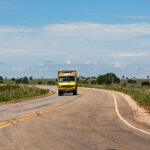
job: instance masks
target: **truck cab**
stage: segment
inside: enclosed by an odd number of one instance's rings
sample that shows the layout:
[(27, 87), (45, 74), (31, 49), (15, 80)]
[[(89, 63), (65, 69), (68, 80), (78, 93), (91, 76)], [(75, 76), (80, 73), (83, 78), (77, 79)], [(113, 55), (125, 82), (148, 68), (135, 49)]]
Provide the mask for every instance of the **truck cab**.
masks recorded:
[(65, 93), (73, 93), (73, 95), (77, 95), (77, 72), (73, 70), (71, 71), (58, 71), (58, 80), (57, 78), (58, 86), (58, 95), (61, 96)]

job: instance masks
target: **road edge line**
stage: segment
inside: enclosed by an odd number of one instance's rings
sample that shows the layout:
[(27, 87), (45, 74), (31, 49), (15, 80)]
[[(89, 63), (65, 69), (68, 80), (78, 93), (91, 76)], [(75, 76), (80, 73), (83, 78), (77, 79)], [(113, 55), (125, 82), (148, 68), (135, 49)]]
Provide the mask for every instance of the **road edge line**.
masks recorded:
[(120, 120), (124, 122), (127, 126), (133, 129), (141, 132), (145, 134), (150, 135), (150, 132), (148, 132), (144, 130), (138, 128), (132, 125), (122, 117), (119, 111), (117, 100), (115, 95), (111, 93), (112, 97), (113, 95), (114, 100), (115, 110), (117, 115)]

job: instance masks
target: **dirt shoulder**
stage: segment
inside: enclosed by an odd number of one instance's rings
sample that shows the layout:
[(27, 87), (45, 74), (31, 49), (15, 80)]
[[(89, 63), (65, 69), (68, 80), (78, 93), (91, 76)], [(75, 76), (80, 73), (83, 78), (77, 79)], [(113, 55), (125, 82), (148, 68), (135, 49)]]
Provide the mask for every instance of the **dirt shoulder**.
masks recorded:
[(149, 110), (146, 110), (146, 109), (139, 106), (136, 101), (131, 98), (132, 97), (128, 95), (123, 93), (111, 91), (111, 92), (121, 95), (123, 98), (132, 109), (133, 111), (134, 109), (135, 114), (134, 112), (134, 116), (133, 116), (136, 121), (147, 124), (148, 125), (150, 125), (150, 114)]

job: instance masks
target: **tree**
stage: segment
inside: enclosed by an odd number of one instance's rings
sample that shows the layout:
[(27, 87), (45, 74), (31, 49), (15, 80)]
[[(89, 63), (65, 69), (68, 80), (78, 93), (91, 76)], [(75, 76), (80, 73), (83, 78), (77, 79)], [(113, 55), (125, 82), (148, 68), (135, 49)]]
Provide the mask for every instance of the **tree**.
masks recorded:
[(125, 76), (123, 74), (122, 79), (125, 79)]
[(91, 84), (95, 84), (94, 85), (96, 84), (96, 80), (91, 80)]
[(149, 79), (149, 76), (147, 76), (147, 79)]
[(125, 81), (121, 86), (123, 87), (127, 87), (125, 86), (127, 85)]
[(29, 76), (29, 80), (33, 80), (33, 79), (32, 75), (30, 78)]
[(38, 82), (39, 86), (40, 85), (44, 83), (41, 81)]
[(91, 79), (96, 79), (96, 77), (94, 76), (92, 76)]
[(106, 73), (108, 74), (100, 75), (96, 78), (96, 83), (99, 84), (104, 84), (108, 85), (114, 83), (120, 83), (120, 79), (113, 73)]
[(1, 82), (3, 79), (3, 77), (1, 75), (0, 78)]
[(22, 83), (27, 84), (29, 83), (28, 80), (27, 76), (26, 78), (25, 76), (22, 80)]
[(150, 83), (146, 81), (144, 82), (142, 82), (141, 85), (144, 86), (150, 86)]
[(25, 84), (29, 84), (28, 79), (29, 78), (26, 77), (22, 78), (16, 79), (16, 83), (18, 84), (22, 83)]
[(16, 79), (16, 84), (20, 84), (22, 81), (22, 79)]
[(15, 81), (15, 78), (10, 79), (13, 81)]

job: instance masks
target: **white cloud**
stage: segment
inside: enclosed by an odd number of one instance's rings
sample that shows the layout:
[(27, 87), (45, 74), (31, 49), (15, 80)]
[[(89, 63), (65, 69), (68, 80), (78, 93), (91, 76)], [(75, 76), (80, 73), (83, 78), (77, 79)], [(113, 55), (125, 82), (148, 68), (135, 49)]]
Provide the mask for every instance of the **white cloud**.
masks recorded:
[(135, 70), (139, 70), (139, 67), (137, 66), (134, 67)]
[(37, 65), (39, 66), (43, 66), (45, 65), (41, 63), (39, 64)]
[(26, 68), (22, 67), (14, 67), (13, 66), (12, 71), (16, 72), (20, 72), (24, 70)]
[(126, 65), (123, 64), (119, 62), (115, 62), (114, 64), (114, 68), (118, 69), (122, 69), (126, 68)]
[(69, 59), (66, 63), (68, 65), (70, 65), (72, 63)]
[(150, 34), (150, 24), (148, 23), (142, 23), (124, 24), (111, 24), (93, 23), (70, 23), (66, 24), (60, 24), (48, 25), (42, 28), (47, 31), (64, 32), (69, 32), (67, 31), (75, 32), (79, 31), (83, 32), (87, 31), (91, 31), (99, 33), (101, 32), (101, 33), (118, 34), (128, 33), (129, 34)]
[(91, 61), (86, 61), (83, 63), (87, 65), (91, 64)]
[(111, 57), (135, 57), (146, 56), (150, 55), (150, 53), (120, 53), (118, 54), (110, 54)]

